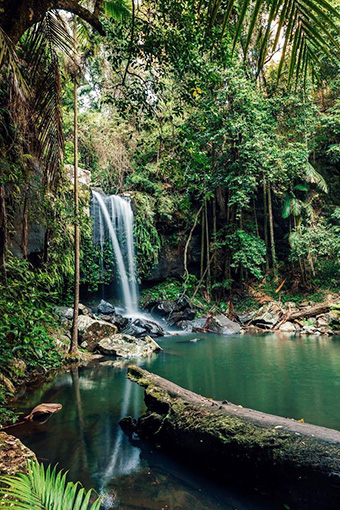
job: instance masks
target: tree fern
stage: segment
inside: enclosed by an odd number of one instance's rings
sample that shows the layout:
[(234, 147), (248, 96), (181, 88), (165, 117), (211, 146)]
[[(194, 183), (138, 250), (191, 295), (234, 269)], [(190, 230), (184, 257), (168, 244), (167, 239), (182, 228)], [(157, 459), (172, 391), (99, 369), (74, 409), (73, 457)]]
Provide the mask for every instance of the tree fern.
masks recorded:
[(87, 492), (81, 487), (79, 482), (75, 483), (66, 481), (67, 472), (57, 471), (56, 466), (51, 471), (51, 465), (45, 470), (44, 466), (34, 461), (28, 462), (28, 474), (18, 474), (14, 476), (4, 476), (0, 478), (0, 481), (8, 486), (0, 489), (0, 496), (2, 496), (2, 500), (0, 504), (0, 508), (6, 510), (52, 510), (100, 510), (101, 498), (98, 498), (89, 506), (90, 499), (93, 493), (92, 489)]

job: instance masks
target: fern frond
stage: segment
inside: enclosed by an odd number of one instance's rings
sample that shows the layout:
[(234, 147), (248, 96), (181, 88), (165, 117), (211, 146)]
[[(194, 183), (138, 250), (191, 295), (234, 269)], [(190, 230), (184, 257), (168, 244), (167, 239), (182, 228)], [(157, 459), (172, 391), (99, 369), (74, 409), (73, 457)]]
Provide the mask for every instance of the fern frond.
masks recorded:
[[(56, 465), (51, 471), (51, 465), (45, 470), (44, 466), (34, 461), (28, 461), (28, 474), (21, 474), (1, 477), (0, 481), (8, 487), (0, 487), (0, 496), (7, 496), (2, 499), (1, 509), (8, 510), (15, 508), (17, 510), (49, 510), (53, 507), (53, 510), (88, 510), (90, 500), (93, 494), (93, 490), (86, 492), (80, 485), (80, 483), (66, 482), (67, 472), (57, 471)], [(101, 498), (97, 498), (92, 504), (89, 510), (100, 510)]]

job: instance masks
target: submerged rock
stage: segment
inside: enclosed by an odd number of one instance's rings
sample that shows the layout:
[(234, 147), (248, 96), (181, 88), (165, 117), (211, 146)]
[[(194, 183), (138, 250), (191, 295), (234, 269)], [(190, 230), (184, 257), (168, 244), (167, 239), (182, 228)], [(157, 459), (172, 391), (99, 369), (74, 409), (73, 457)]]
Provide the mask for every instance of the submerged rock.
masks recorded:
[(222, 335), (226, 335), (239, 334), (241, 330), (240, 325), (237, 323), (232, 321), (222, 314), (212, 317), (209, 324), (209, 330), (215, 333)]
[(100, 352), (106, 355), (118, 356), (126, 358), (139, 357), (146, 357), (155, 352), (163, 350), (150, 336), (146, 336), (143, 338), (138, 338), (125, 334), (118, 334), (102, 339), (98, 344), (98, 348)]

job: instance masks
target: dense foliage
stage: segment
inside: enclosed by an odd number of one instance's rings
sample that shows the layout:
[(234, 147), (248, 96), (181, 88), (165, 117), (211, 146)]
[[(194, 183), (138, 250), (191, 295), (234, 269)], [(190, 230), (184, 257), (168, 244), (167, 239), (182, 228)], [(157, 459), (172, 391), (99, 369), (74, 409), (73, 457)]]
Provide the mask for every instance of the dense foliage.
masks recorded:
[(274, 288), (285, 279), (284, 291), (291, 294), (338, 286), (340, 275), (339, 225), (340, 187), (340, 163), (339, 62), (337, 55), (339, 28), (338, 2), (293, 1), (253, 2), (244, 1), (205, 2), (162, 0), (133, 5), (132, 13), (124, 2), (101, 2), (103, 9), (90, 18), (85, 8), (79, 18), (42, 12), (39, 24), (32, 21), (21, 34), (5, 33), (0, 12), (0, 121), (0, 263), (1, 281), (0, 370), (8, 372), (12, 355), (23, 357), (32, 368), (41, 363), (47, 368), (60, 362), (51, 347), (54, 324), (49, 310), (53, 302), (70, 303), (74, 277), (73, 226), (78, 221), (81, 232), (81, 282), (84, 290), (93, 291), (110, 282), (114, 273), (111, 248), (105, 244), (104, 255), (92, 242), (92, 227), (88, 212), (90, 195), (86, 187), (80, 193), (80, 217), (75, 218), (72, 203), (72, 186), (64, 164), (74, 164), (73, 83), (79, 85), (79, 166), (92, 171), (92, 184), (111, 194), (129, 191), (135, 209), (135, 232), (140, 282), (144, 282), (158, 262), (171, 254), (181, 259), (176, 277), (180, 289), (206, 302), (226, 302), (238, 286), (255, 283)]

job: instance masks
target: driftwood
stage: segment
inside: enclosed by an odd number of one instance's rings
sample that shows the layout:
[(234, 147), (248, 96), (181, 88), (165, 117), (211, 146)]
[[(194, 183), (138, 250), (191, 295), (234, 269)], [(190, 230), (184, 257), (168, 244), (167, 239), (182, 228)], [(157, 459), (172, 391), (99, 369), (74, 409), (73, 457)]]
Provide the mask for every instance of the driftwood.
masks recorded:
[(223, 479), (232, 479), (251, 486), (267, 490), (275, 490), (275, 495), (293, 508), (333, 510), (340, 499), (340, 432), (244, 408), (227, 402), (217, 402), (184, 389), (160, 377), (132, 365), (128, 370), (128, 378), (145, 388), (146, 413), (136, 421), (126, 417), (121, 423), (123, 429), (137, 432), (142, 438), (150, 440), (185, 459)]
[(288, 312), (283, 315), (273, 329), (273, 330), (277, 330), (282, 325), (289, 321), (294, 321), (298, 323), (298, 321), (305, 318), (314, 317), (329, 312), (335, 303), (327, 301), (322, 303), (317, 304), (314, 306), (295, 311), (290, 310), (289, 308)]
[(25, 417), (24, 419), (31, 422), (37, 419), (38, 421), (42, 422), (44, 419), (43, 423), (44, 422), (53, 414), (60, 411), (62, 408), (62, 404), (56, 403), (42, 403), (33, 408), (33, 409), (30, 414)]

